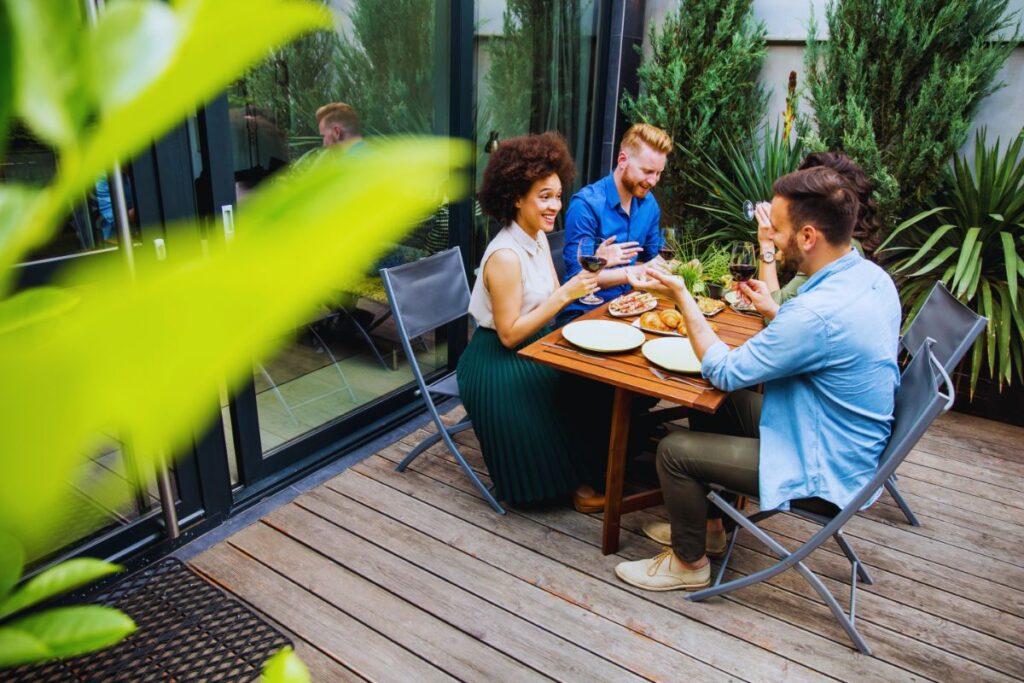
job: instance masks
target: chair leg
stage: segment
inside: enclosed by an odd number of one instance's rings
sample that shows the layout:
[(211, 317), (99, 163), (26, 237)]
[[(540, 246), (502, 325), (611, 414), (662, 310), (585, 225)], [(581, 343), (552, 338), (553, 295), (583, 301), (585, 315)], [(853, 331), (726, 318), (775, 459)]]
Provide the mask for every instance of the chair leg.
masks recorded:
[(418, 444), (406, 456), (394, 469), (398, 472), (402, 472), (423, 452), (428, 448), (439, 441), (442, 437), (440, 431), (430, 435)]
[(841, 530), (836, 532), (833, 537), (839, 546), (856, 570), (861, 582), (867, 585), (872, 585), (874, 582), (864, 565), (843, 534)]
[(465, 460), (457, 446), (450, 437), (447, 430), (443, 430), (442, 435), (451, 452), (459, 463), (463, 470), (493, 509), (500, 515), (506, 514), (505, 510), (498, 502), (487, 487), (483, 483)]
[(895, 475), (887, 480), (884, 486), (894, 500), (905, 516), (909, 524), (916, 527), (922, 526), (909, 506), (896, 486)]

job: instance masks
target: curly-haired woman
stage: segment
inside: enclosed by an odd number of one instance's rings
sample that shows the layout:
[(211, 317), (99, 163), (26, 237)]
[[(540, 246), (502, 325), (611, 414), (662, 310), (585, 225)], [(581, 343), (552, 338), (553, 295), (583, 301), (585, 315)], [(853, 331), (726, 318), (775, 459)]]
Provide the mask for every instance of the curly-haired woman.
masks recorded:
[(584, 271), (559, 286), (546, 236), (554, 228), (555, 218), (562, 207), (562, 193), (575, 176), (575, 167), (561, 135), (550, 132), (507, 139), (492, 153), (477, 195), (483, 211), (504, 225), (484, 251), (469, 310), (479, 325), (459, 362), (457, 374), (462, 401), (471, 419), (499, 499), (514, 504), (527, 504), (562, 497), (581, 484), (597, 482), (601, 479), (607, 447), (611, 395), (604, 387), (519, 357), (516, 350), (546, 333), (553, 318), (566, 304), (597, 289), (596, 275)]

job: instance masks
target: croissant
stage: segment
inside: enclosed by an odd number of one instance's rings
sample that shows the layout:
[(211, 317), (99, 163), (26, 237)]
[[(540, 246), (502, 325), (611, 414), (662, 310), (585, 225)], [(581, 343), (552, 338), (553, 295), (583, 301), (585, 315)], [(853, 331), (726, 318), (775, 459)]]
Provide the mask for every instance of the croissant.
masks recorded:
[(680, 320), (680, 321), (676, 327), (676, 332), (680, 335), (684, 337), (688, 335), (686, 324), (684, 320)]
[(663, 323), (669, 328), (676, 328), (682, 321), (682, 316), (676, 309), (666, 309), (659, 312), (660, 317)]
[(641, 326), (647, 329), (661, 331), (667, 331), (671, 328), (664, 324), (657, 311), (650, 311), (641, 315), (640, 322)]

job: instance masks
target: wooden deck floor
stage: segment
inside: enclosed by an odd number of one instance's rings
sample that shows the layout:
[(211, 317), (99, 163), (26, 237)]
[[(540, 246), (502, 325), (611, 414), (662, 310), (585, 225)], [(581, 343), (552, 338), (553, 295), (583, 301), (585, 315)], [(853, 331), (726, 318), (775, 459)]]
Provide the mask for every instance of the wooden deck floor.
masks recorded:
[[(440, 447), (431, 450), (402, 475), (392, 467), (426, 432), (414, 433), (194, 558), (192, 566), (254, 606), (293, 635), (316, 680), (440, 681), (564, 681), (712, 680), (1005, 681), (1024, 676), (1024, 430), (952, 413), (935, 424), (900, 470), (900, 486), (924, 525), (918, 529), (907, 526), (887, 495), (848, 525), (846, 532), (877, 580), (858, 596), (858, 624), (877, 656), (858, 655), (812, 590), (793, 571), (729, 597), (698, 604), (685, 601), (683, 592), (645, 593), (619, 582), (611, 570), (618, 561), (653, 555), (660, 549), (637, 532), (645, 520), (665, 514), (660, 508), (626, 516), (621, 553), (604, 558), (599, 551), (600, 520), (565, 508), (494, 515)], [(817, 552), (810, 563), (844, 601), (850, 568), (834, 546)], [(748, 573), (769, 564), (771, 558), (748, 535), (734, 556), (734, 571)], [(779, 539), (792, 545), (812, 532), (805, 522), (781, 514), (768, 524)], [(473, 433), (459, 435), (476, 467), (483, 470)]]

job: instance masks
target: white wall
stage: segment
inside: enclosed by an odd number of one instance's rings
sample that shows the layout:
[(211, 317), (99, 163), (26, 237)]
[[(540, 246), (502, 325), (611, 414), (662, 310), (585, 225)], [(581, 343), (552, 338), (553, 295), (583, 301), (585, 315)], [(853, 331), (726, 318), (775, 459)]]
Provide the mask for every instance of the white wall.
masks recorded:
[[(826, 0), (754, 0), (754, 15), (766, 24), (769, 50), (759, 79), (770, 92), (767, 117), (770, 122), (776, 123), (785, 108), (785, 94), (790, 71), (797, 71), (798, 87), (804, 82), (803, 53), (812, 7), (819, 24), (819, 37), (827, 37), (827, 29), (824, 25)], [(998, 135), (1005, 142), (1017, 134), (1024, 125), (1024, 47), (1018, 45), (997, 78), (1008, 85), (981, 102), (973, 127), (987, 126), (990, 142)], [(644, 44), (645, 53), (650, 55), (649, 36), (650, 26), (661, 24), (666, 13), (678, 5), (678, 0), (647, 0), (645, 22), (647, 33)], [(1024, 15), (1024, 0), (1010, 0), (1010, 12), (1016, 11)], [(968, 152), (973, 148), (974, 128), (963, 151)], [(801, 101), (802, 110), (806, 112), (809, 105)]]

